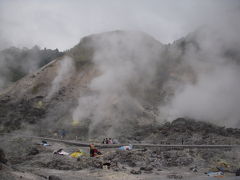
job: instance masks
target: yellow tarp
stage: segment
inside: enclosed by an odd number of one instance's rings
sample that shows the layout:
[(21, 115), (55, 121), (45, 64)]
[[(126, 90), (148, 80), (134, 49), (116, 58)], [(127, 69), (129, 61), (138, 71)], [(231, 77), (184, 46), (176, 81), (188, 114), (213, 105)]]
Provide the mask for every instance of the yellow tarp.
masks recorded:
[(74, 152), (70, 154), (71, 157), (76, 158), (80, 157), (81, 156), (86, 156), (86, 153), (84, 152), (77, 151), (79, 152)]

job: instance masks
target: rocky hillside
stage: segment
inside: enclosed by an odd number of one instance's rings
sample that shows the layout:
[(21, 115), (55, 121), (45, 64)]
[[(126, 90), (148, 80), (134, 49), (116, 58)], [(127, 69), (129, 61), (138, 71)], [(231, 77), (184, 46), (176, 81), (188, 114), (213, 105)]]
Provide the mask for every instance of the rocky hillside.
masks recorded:
[[(198, 139), (198, 127), (203, 124), (195, 124), (189, 121), (183, 121), (173, 129), (169, 124), (161, 125), (169, 119), (167, 108), (170, 103), (183, 88), (186, 84), (193, 85), (198, 83), (198, 70), (189, 60), (189, 56), (194, 52), (198, 58), (201, 54), (203, 48), (196, 35), (191, 35), (177, 41), (172, 44), (164, 45), (145, 33), (137, 32), (114, 31), (85, 37), (74, 47), (66, 52), (64, 56), (58, 58), (35, 72), (31, 73), (18, 81), (0, 93), (0, 128), (1, 132), (7, 132), (20, 129), (27, 131), (34, 132), (35, 134), (52, 136), (58, 130), (63, 128), (67, 130), (69, 138), (77, 136), (84, 138), (89, 138), (102, 136), (123, 137), (130, 138), (135, 137), (136, 142), (143, 139), (147, 141), (151, 139), (155, 141), (159, 138), (164, 141), (166, 137), (176, 138), (179, 142), (181, 138), (201, 144), (202, 139)], [(238, 130), (225, 129), (222, 133), (220, 128), (217, 132), (222, 136), (240, 135)], [(201, 133), (202, 137), (209, 140), (210, 136), (206, 131), (211, 132), (215, 130), (213, 125), (206, 126), (202, 125), (206, 127)], [(173, 137), (172, 131), (182, 133), (181, 137)], [(237, 55), (229, 55), (228, 58), (236, 59)], [(162, 133), (154, 133), (158, 131)]]

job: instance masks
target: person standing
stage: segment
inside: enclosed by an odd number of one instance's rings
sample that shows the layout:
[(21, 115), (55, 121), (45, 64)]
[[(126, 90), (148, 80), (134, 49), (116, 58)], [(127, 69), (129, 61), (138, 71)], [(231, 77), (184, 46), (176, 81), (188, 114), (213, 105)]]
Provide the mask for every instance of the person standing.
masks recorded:
[(65, 129), (61, 129), (60, 132), (60, 138), (63, 139), (65, 138), (66, 134), (66, 133)]
[(90, 149), (90, 157), (94, 157), (95, 155), (95, 148), (94, 144), (91, 144), (89, 145)]

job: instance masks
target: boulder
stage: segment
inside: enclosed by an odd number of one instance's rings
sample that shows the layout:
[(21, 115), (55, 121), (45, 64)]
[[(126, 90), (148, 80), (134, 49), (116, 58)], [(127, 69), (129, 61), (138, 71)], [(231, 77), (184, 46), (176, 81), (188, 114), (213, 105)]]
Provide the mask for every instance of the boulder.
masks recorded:
[(147, 166), (145, 167), (140, 167), (140, 170), (147, 171), (152, 171), (154, 169), (151, 167)]
[(129, 172), (132, 174), (141, 174), (141, 171), (139, 170), (134, 170), (134, 169)]
[(59, 178), (59, 177), (54, 175), (50, 175), (48, 178), (48, 180), (61, 180), (61, 178)]
[(35, 155), (39, 154), (39, 150), (35, 147), (33, 147), (29, 149), (28, 155)]

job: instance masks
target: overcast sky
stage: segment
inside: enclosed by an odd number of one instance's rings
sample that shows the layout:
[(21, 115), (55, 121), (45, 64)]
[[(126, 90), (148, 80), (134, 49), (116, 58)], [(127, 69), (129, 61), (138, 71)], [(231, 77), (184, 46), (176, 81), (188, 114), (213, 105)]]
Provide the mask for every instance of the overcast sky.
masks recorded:
[(195, 30), (199, 27), (223, 21), (234, 23), (234, 18), (238, 13), (240, 1), (236, 0), (144, 0), (62, 0), (0, 0), (0, 49), (10, 46), (26, 47), (30, 47), (36, 44), (42, 47), (53, 48), (58, 48), (62, 50), (70, 48), (76, 44), (83, 36), (95, 33), (114, 30), (132, 30), (143, 31), (153, 36), (157, 39), (164, 43), (171, 42), (185, 35), (190, 32)]

